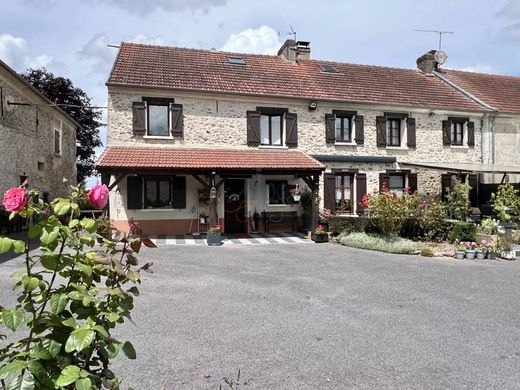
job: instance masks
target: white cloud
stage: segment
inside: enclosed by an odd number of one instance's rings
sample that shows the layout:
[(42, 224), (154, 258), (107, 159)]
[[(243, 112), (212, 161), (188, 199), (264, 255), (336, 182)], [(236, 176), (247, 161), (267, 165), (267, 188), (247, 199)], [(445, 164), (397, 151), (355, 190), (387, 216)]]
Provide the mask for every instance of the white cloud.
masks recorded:
[(106, 4), (116, 6), (132, 14), (145, 15), (156, 10), (171, 11), (183, 11), (187, 9), (195, 11), (196, 10), (201, 10), (206, 13), (212, 7), (225, 5), (226, 0), (156, 0), (152, 1), (134, 0), (89, 0), (90, 2)]
[(493, 66), (485, 64), (476, 64), (476, 65), (463, 68), (459, 68), (458, 70), (470, 72), (481, 73), (487, 73), (489, 74), (496, 73), (496, 71)]
[(144, 34), (137, 34), (132, 37), (126, 40), (126, 41), (136, 43), (148, 44), (159, 45), (165, 45), (166, 41), (164, 37), (159, 35), (160, 36), (157, 36), (151, 37)]
[(279, 39), (278, 33), (270, 27), (264, 25), (257, 29), (248, 29), (236, 34), (231, 34), (226, 42), (221, 49), (223, 51), (250, 53), (261, 54), (276, 54), (282, 44)]
[(28, 68), (35, 68), (46, 67), (53, 62), (53, 57), (46, 54), (39, 55), (35, 57), (31, 57), (28, 53), (29, 49), (26, 40), (20, 37), (16, 37), (9, 34), (0, 34), (0, 58), (9, 65), (9, 66), (18, 71), (22, 71)]

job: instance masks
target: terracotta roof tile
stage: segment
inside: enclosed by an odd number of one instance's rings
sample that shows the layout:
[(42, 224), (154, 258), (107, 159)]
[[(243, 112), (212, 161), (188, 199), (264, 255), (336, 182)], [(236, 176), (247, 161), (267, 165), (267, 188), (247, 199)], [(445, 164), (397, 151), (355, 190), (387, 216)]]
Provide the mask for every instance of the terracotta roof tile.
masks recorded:
[(216, 149), (148, 147), (108, 147), (99, 158), (96, 163), (98, 169), (116, 168), (174, 169), (234, 169), (253, 170), (260, 169), (267, 170), (271, 169), (282, 170), (321, 170), (325, 167), (319, 162), (303, 152), (294, 150)]
[[(121, 48), (108, 81), (107, 85), (149, 86), (188, 90), (304, 98), (323, 100), (356, 102), (476, 111), (484, 111), (484, 108), (435, 77), (425, 75), (416, 70), (312, 60), (300, 60), (297, 64), (289, 63), (278, 56), (230, 53), (215, 51), (125, 43), (122, 43)], [(232, 65), (226, 60), (230, 56), (241, 56), (245, 61), (246, 65)], [(324, 64), (332, 64), (340, 73), (334, 74), (322, 72), (319, 66)]]
[(500, 111), (510, 113), (520, 113), (520, 77), (478, 73), (453, 70), (443, 70), (442, 74), (452, 82), (459, 86), (469, 93), (491, 106)]

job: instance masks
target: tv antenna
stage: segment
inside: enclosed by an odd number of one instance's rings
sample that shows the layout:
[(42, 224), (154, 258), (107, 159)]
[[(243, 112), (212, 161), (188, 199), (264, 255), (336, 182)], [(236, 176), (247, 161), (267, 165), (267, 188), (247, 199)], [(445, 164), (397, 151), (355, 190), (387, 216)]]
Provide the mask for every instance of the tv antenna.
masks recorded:
[(279, 37), (284, 36), (284, 37), (288, 36), (292, 36), (293, 40), (296, 41), (296, 33), (293, 28), (291, 24), (290, 26), (290, 30), (292, 31), (278, 31), (278, 35)]
[(442, 35), (445, 34), (451, 34), (455, 33), (452, 31), (448, 31), (430, 30), (425, 30), (417, 29), (412, 31), (421, 32), (435, 33), (439, 35), (439, 46), (438, 50), (441, 51), (442, 47)]

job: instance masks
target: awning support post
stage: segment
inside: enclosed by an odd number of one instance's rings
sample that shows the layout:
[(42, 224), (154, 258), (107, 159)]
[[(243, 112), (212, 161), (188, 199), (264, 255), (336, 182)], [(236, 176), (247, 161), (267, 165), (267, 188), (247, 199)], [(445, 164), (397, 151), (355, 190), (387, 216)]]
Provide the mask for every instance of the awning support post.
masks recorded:
[(122, 174), (118, 175), (113, 183), (108, 186), (108, 188), (110, 191), (116, 187), (125, 177), (126, 179), (127, 174)]
[(215, 173), (211, 173), (210, 177), (209, 178), (210, 188), (209, 211), (209, 227), (214, 227), (217, 223), (218, 225), (217, 197), (215, 183)]

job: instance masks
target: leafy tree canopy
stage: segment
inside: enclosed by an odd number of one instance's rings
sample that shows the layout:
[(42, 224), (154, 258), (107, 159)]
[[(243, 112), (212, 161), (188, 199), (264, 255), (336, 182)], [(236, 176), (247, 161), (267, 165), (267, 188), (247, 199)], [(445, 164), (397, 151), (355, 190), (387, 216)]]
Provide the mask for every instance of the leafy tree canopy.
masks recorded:
[(21, 75), (26, 80), (53, 102), (60, 104), (67, 104), (79, 107), (63, 106), (60, 107), (81, 125), (76, 134), (78, 144), (77, 151), (77, 179), (79, 184), (94, 173), (94, 166), (95, 148), (102, 145), (99, 133), (101, 114), (99, 111), (88, 108), (91, 104), (91, 98), (80, 88), (76, 87), (70, 79), (55, 75), (51, 72), (44, 68), (38, 69), (29, 69)]

